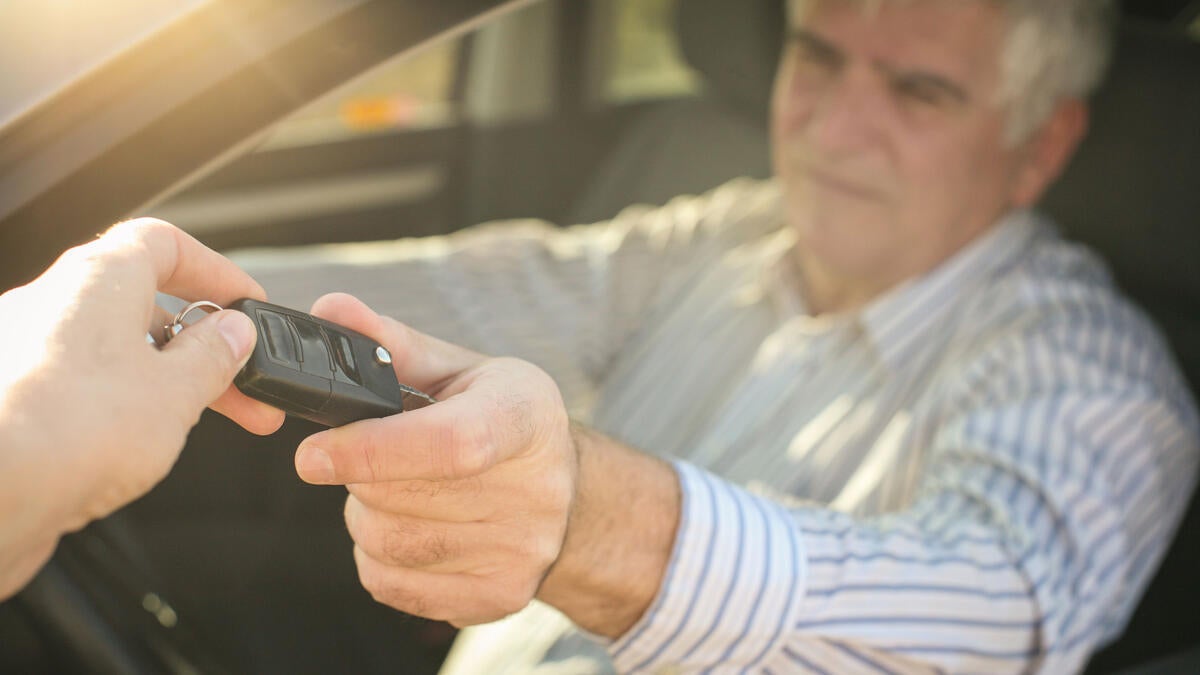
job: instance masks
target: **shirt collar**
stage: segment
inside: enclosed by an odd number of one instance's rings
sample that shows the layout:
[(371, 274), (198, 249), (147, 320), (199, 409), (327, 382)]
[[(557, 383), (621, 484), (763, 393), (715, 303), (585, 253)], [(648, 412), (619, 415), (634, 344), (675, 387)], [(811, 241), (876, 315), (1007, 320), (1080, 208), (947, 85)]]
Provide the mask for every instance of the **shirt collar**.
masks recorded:
[(796, 239), (793, 231), (785, 225), (770, 239), (760, 288), (767, 291), (783, 323), (802, 334), (818, 334), (847, 328), (868, 341), (882, 365), (893, 371), (901, 369), (913, 351), (959, 301), (970, 293), (982, 282), (1013, 263), (1028, 247), (1038, 231), (1049, 225), (1044, 217), (1030, 210), (1015, 210), (1002, 217), (979, 237), (926, 274), (902, 282), (854, 312), (835, 316), (812, 316), (803, 297), (803, 282), (794, 254)]
[(901, 283), (870, 302), (858, 312), (857, 321), (883, 364), (891, 370), (899, 370), (930, 330), (937, 326), (957, 303), (998, 271), (1011, 265), (1029, 245), (1037, 229), (1038, 218), (1030, 211), (1020, 210), (1005, 215), (989, 230), (928, 273)]

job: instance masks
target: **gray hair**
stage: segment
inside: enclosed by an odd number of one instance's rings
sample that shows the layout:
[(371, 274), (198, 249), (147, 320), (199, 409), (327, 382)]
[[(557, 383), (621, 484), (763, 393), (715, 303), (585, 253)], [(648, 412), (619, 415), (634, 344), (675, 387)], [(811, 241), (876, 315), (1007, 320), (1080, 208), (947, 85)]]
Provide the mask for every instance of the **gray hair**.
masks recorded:
[[(1007, 140), (1014, 145), (1029, 138), (1049, 117), (1059, 102), (1067, 98), (1087, 98), (1103, 81), (1110, 60), (1117, 13), (1114, 0), (972, 0), (992, 3), (1002, 9), (1009, 23), (1000, 62), (1001, 82), (997, 103), (1008, 108)], [(798, 15), (819, 0), (790, 0), (791, 10)], [(868, 8), (877, 8), (881, 3), (913, 0), (854, 0)]]
[(1014, 144), (1028, 138), (1051, 114), (1058, 103), (1065, 98), (1085, 98), (1091, 95), (1104, 79), (1110, 60), (1117, 12), (1113, 0), (988, 0), (1002, 6), (1010, 23), (1001, 62), (1002, 78), (1000, 102), (1009, 108), (1007, 139)]

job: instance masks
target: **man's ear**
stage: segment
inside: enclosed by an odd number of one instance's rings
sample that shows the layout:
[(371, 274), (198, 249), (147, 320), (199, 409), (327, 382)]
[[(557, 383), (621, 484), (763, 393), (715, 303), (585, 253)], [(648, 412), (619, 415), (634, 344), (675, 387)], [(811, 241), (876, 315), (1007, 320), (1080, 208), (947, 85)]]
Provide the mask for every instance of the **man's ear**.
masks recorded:
[(1080, 99), (1066, 99), (1059, 103), (1050, 117), (1032, 137), (1024, 143), (1022, 163), (1017, 174), (1012, 196), (1013, 205), (1020, 208), (1028, 207), (1037, 202), (1048, 187), (1059, 177), (1087, 131), (1089, 123), (1088, 105)]

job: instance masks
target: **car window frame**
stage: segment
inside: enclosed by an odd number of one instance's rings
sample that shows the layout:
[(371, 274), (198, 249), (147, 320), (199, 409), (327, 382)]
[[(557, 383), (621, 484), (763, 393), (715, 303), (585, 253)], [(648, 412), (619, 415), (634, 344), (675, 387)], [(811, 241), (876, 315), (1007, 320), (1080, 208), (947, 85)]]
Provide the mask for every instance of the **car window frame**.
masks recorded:
[(0, 248), (8, 259), (0, 272), (0, 290), (27, 282), (65, 249), (191, 183), (241, 152), (272, 124), (362, 72), (401, 53), (466, 33), (500, 15), (539, 0), (463, 0), (453, 3), (383, 0), (217, 0), (134, 46), (0, 130)]

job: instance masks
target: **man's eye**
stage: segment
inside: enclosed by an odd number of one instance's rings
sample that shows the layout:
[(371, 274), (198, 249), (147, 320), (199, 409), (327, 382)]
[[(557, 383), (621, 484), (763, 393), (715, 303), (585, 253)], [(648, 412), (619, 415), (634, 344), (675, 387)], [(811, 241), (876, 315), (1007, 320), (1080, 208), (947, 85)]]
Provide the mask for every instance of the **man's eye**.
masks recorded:
[(923, 81), (903, 79), (893, 81), (893, 89), (898, 96), (906, 101), (934, 108), (946, 107), (951, 101), (952, 97), (940, 87)]
[(925, 108), (942, 110), (957, 107), (967, 102), (967, 94), (955, 85), (945, 83), (938, 79), (899, 76), (892, 79), (892, 90), (901, 103), (906, 103)]
[(807, 65), (818, 67), (827, 70), (831, 70), (835, 68), (837, 64), (835, 59), (824, 53), (808, 49), (802, 48), (797, 51), (801, 62)]
[(793, 58), (797, 64), (811, 71), (833, 72), (840, 64), (840, 60), (836, 54), (812, 44), (802, 40), (796, 40), (792, 42), (793, 48)]

